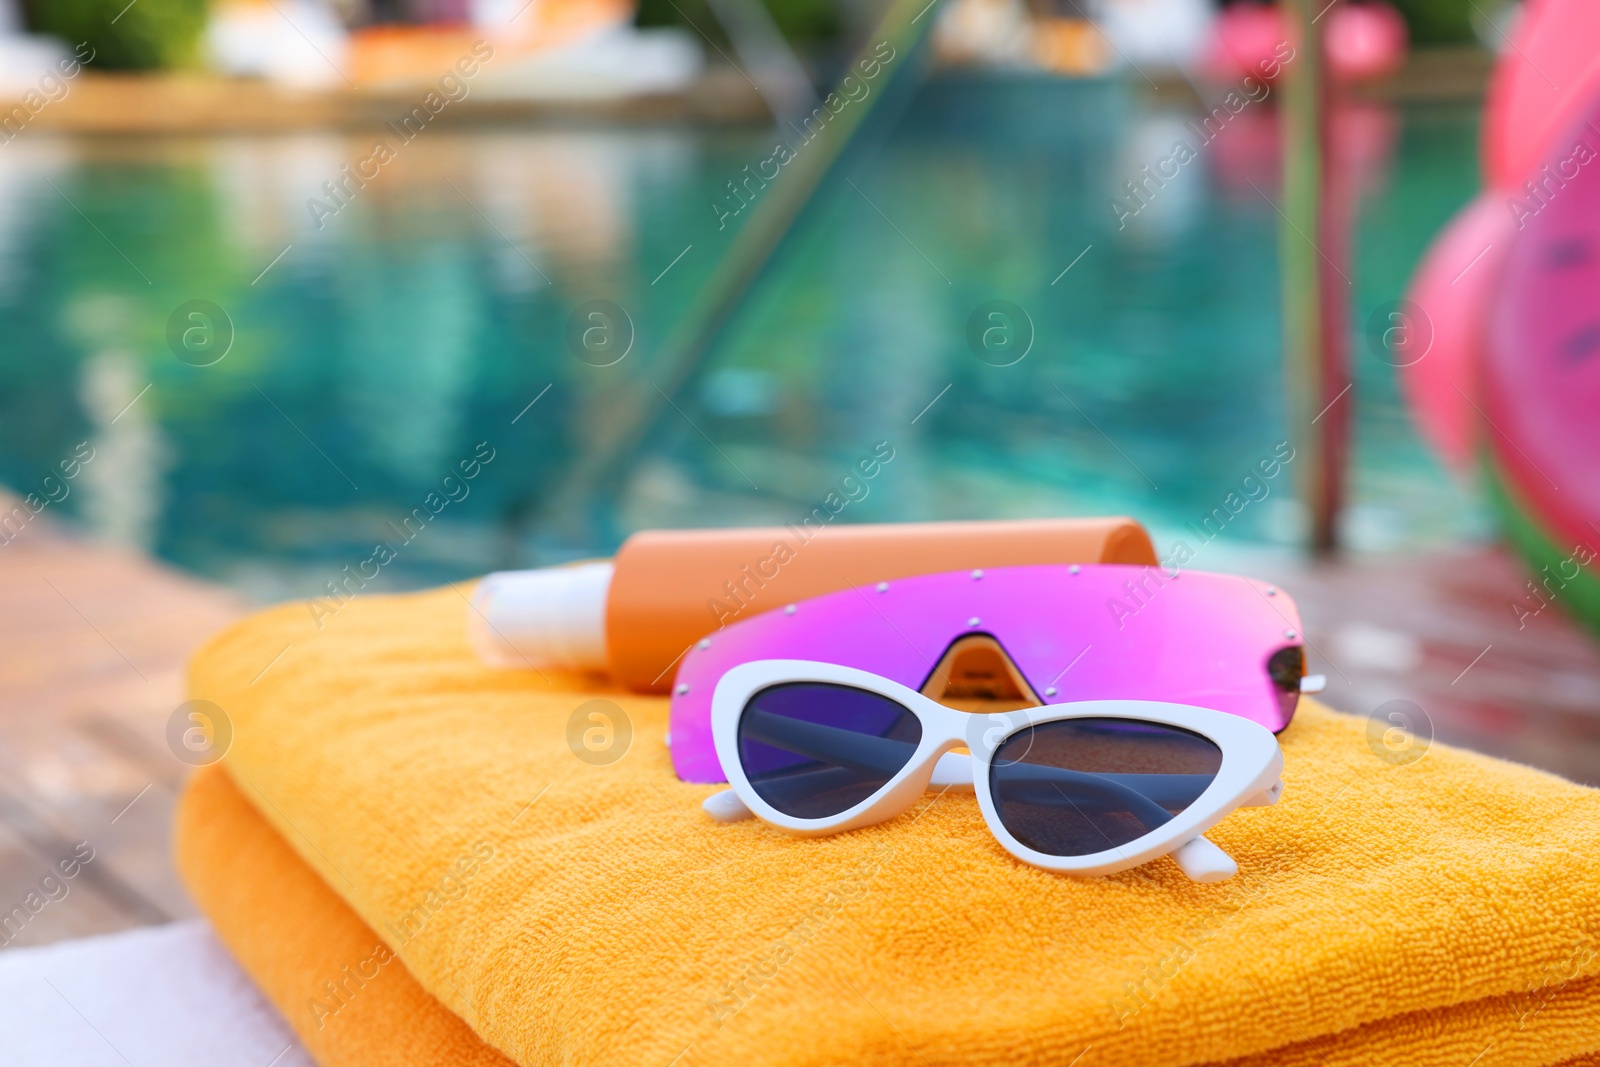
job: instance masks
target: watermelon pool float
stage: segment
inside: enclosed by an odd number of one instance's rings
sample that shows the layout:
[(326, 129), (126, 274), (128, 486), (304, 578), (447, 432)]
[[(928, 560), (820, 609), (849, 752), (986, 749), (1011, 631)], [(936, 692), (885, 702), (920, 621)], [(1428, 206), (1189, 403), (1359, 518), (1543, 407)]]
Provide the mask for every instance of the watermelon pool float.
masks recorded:
[[(1565, 184), (1550, 182), (1545, 203), (1527, 198), (1517, 209), (1524, 223), (1508, 252), (1483, 349), (1483, 409), (1489, 422), (1480, 439), (1540, 519), (1539, 525), (1562, 542), (1590, 541), (1600, 550), (1600, 432), (1600, 134), (1585, 121), (1559, 142), (1548, 171)], [(1600, 124), (1600, 106), (1593, 117)]]
[(1433, 243), (1413, 278), (1407, 297), (1410, 308), (1399, 308), (1399, 314), (1420, 310), (1419, 321), (1411, 324), (1426, 351), (1396, 353), (1400, 388), (1426, 441), (1458, 470), (1468, 470), (1475, 460), (1479, 417), (1472, 405), (1478, 396), (1477, 375), (1490, 306), (1499, 283), (1501, 266), (1516, 229), (1502, 196), (1486, 192), (1459, 214)]
[[(1516, 211), (1522, 223), (1509, 249), (1489, 319), (1481, 373), (1481, 404), (1487, 425), (1479, 430), (1490, 468), (1510, 491), (1497, 494), (1508, 530), (1523, 520), (1537, 528), (1562, 559), (1588, 560), (1591, 575), (1600, 552), (1600, 318), (1600, 110), (1600, 106), (1557, 141), (1544, 173), (1554, 175), (1542, 201), (1528, 198), (1507, 208)], [(1600, 613), (1585, 619), (1600, 630)]]
[(1485, 175), (1492, 186), (1510, 192), (1517, 190), (1544, 161), (1553, 142), (1573, 128), (1600, 94), (1600, 5), (1591, 0), (1526, 0), (1512, 46), (1503, 51), (1488, 89), (1483, 128), (1483, 156)]
[(1593, 564), (1581, 564), (1571, 545), (1557, 544), (1530, 516), (1534, 510), (1506, 480), (1490, 459), (1485, 461), (1483, 473), (1484, 483), (1490, 503), (1499, 516), (1506, 539), (1533, 572), (1523, 595), (1508, 606), (1520, 630), (1528, 615), (1542, 614), (1545, 609), (1561, 610), (1600, 635), (1600, 575)]
[(1407, 298), (1432, 319), (1434, 350), (1401, 370), (1403, 389), (1422, 431), (1440, 452), (1459, 465), (1468, 454), (1475, 455), (1487, 494), (1508, 540), (1534, 571), (1527, 596), (1514, 612), (1553, 602), (1600, 634), (1600, 5), (1591, 0), (1529, 0), (1513, 46), (1505, 51), (1491, 83), (1484, 124), (1484, 164), (1490, 188), (1437, 239), (1414, 279)]

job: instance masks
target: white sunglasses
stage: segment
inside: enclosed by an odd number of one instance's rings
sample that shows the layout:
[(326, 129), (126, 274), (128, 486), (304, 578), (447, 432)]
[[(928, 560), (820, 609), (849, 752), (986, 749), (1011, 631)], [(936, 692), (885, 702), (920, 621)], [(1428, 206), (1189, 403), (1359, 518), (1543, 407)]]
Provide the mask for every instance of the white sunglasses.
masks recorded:
[(738, 665), (721, 676), (712, 699), (713, 742), (731, 788), (709, 797), (702, 807), (718, 822), (734, 822), (752, 815), (798, 836), (824, 836), (886, 821), (910, 807), (931, 787), (972, 789), (992, 834), (1014, 857), (1039, 868), (1077, 875), (1109, 875), (1169, 854), (1188, 877), (1201, 883), (1227, 880), (1238, 871), (1233, 859), (1201, 835), (1237, 808), (1275, 804), (1282, 792), (1282, 753), (1271, 731), (1242, 717), (1189, 705), (1139, 700), (1101, 700), (1043, 706), (987, 715), (957, 711), (894, 681), (855, 668), (801, 660), (761, 660)]

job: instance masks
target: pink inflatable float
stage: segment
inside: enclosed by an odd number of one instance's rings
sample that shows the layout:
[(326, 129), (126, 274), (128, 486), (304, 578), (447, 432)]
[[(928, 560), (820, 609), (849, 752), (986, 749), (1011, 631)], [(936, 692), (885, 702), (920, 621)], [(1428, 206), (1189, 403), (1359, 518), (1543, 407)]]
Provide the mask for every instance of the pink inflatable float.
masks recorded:
[(1426, 440), (1456, 468), (1464, 471), (1472, 465), (1477, 438), (1477, 374), (1488, 311), (1514, 227), (1502, 196), (1486, 193), (1456, 217), (1431, 246), (1412, 281), (1406, 302), (1388, 312), (1387, 329), (1408, 332), (1390, 334), (1383, 345), (1391, 354), (1390, 361), (1400, 368), (1400, 388)]
[(1382, 77), (1394, 73), (1404, 61), (1408, 49), (1409, 37), (1403, 18), (1392, 6), (1379, 2), (1343, 2), (1328, 11), (1324, 40), (1330, 70), (1335, 78), (1356, 81)]
[[(1344, 0), (1326, 11), (1323, 28), (1323, 41), (1329, 71), (1336, 80), (1354, 81), (1387, 75), (1399, 67), (1407, 53), (1408, 37), (1403, 19), (1393, 7), (1379, 0)], [(1201, 64), (1204, 74), (1227, 83), (1251, 76), (1275, 82), (1297, 51), (1283, 11), (1273, 4), (1239, 4), (1224, 9), (1213, 24), (1212, 36)]]
[(1543, 199), (1511, 203), (1522, 225), (1510, 247), (1497, 297), (1491, 312), (1483, 365), (1483, 405), (1489, 424), (1485, 440), (1495, 464), (1530, 507), (1532, 519), (1561, 546), (1585, 542), (1600, 548), (1600, 102), (1598, 98), (1574, 128), (1555, 141), (1556, 149), (1545, 166), (1555, 180), (1546, 183)]
[(1520, 622), (1553, 602), (1600, 634), (1600, 175), (1600, 99), (1595, 100), (1588, 119), (1555, 140), (1554, 150), (1539, 170), (1542, 199), (1512, 203), (1520, 225), (1507, 257), (1502, 284), (1491, 309), (1481, 371), (1484, 424), (1480, 429), (1485, 482), (1508, 538), (1534, 571), (1525, 596), (1513, 606)]
[(1529, 614), (1553, 600), (1600, 633), (1600, 280), (1600, 5), (1590, 0), (1529, 0), (1521, 22), (1494, 75), (1485, 116), (1483, 154), (1490, 188), (1441, 234), (1419, 268), (1403, 308), (1410, 307), (1433, 328), (1432, 349), (1402, 370), (1402, 386), (1425, 436), (1453, 463), (1477, 460), (1506, 535), (1536, 573), (1529, 585)]
[(1486, 177), (1492, 186), (1508, 191), (1519, 189), (1546, 160), (1546, 152), (1554, 140), (1579, 124), (1600, 91), (1600, 4), (1592, 0), (1527, 0), (1512, 46), (1506, 48), (1492, 78), (1486, 102), (1483, 149)]
[[(1402, 362), (1401, 386), (1425, 438), (1453, 465), (1464, 468), (1472, 461), (1477, 416), (1475, 383), (1490, 296), (1498, 290), (1505, 256), (1513, 239), (1565, 179), (1541, 176), (1556, 137), (1584, 124), (1587, 103), (1600, 94), (1600, 4), (1590, 0), (1531, 0), (1491, 79), (1484, 120), (1483, 157), (1490, 189), (1457, 217), (1433, 244), (1413, 278), (1407, 300), (1424, 315), (1433, 340), (1428, 358)], [(1567, 158), (1557, 151), (1557, 167)]]

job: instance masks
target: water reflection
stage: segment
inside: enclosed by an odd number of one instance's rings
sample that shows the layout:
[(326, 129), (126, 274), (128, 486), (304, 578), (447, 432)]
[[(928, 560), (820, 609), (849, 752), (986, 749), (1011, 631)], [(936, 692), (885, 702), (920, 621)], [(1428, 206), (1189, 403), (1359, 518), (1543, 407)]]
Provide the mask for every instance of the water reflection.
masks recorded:
[[(1171, 532), (1194, 520), (1282, 435), (1275, 218), (1271, 204), (1238, 182), (1272, 154), (1263, 129), (1239, 123), (1163, 190), (1137, 228), (1120, 229), (1107, 203), (1139, 166), (1167, 152), (1183, 112), (1146, 110), (1116, 84), (958, 78), (928, 86), (886, 144), (855, 156), (810, 211), (698, 374), (652, 429), (618, 485), (586, 496), (573, 514), (549, 514), (551, 491), (618, 416), (622, 395), (652, 387), (656, 349), (729, 242), (711, 205), (729, 177), (773, 150), (764, 130), (435, 130), (417, 138), (330, 216), (307, 207), (373, 146), (371, 133), (78, 142), (18, 138), (0, 156), (0, 466), (0, 483), (22, 486), (88, 436), (96, 442), (95, 479), (62, 505), (99, 533), (270, 596), (305, 595), (373, 545), (482, 440), (498, 451), (470, 495), (413, 542), (382, 580), (398, 586), (604, 551), (637, 526), (792, 521), (878, 440), (891, 442), (897, 457), (849, 516), (856, 521), (971, 516), (1132, 512)], [(1372, 170), (1377, 252), (1369, 268), (1357, 239), (1358, 310), (1393, 296), (1436, 223), (1471, 193), (1472, 116), (1436, 109), (1407, 114), (1390, 181)], [(1461, 501), (1408, 430), (1389, 379), (1360, 366), (1356, 503), (1384, 513), (1383, 537), (1403, 543), (1458, 536)], [(204, 369), (176, 360), (165, 337), (172, 310), (198, 298), (226, 308), (238, 334), (227, 359)], [(602, 298), (622, 307), (638, 331), (634, 351), (615, 366), (593, 367), (568, 349), (567, 320), (577, 305)], [(996, 367), (968, 347), (968, 317), (994, 299), (1025, 308), (1037, 338), (1022, 362)], [(1287, 524), (1267, 506), (1242, 515), (1228, 536), (1270, 538)], [(1461, 175), (1421, 189), (1408, 174)]]
[(138, 360), (126, 350), (109, 347), (88, 357), (81, 366), (80, 401), (93, 427), (88, 439), (96, 457), (78, 478), (78, 506), (85, 526), (92, 535), (111, 544), (146, 551), (153, 549), (166, 497), (164, 477), (168, 454), (164, 437), (147, 408), (141, 408), (136, 399), (145, 386)]
[(50, 183), (59, 182), (72, 165), (74, 157), (66, 144), (55, 138), (19, 138), (6, 142), (0, 154), (0, 290), (14, 291), (28, 283), (28, 267), (20, 254), (41, 215), (53, 209), (44, 199), (57, 196)]

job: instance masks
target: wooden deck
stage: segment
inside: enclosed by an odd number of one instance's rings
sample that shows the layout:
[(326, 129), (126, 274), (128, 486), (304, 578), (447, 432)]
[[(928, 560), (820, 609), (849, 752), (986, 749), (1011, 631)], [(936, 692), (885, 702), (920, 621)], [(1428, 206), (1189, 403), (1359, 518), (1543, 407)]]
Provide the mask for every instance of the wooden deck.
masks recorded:
[[(417, 88), (296, 90), (253, 79), (233, 79), (198, 73), (126, 74), (89, 70), (70, 81), (67, 96), (42, 108), (25, 123), (29, 129), (75, 134), (203, 134), (321, 129), (371, 130), (416, 106)], [(511, 99), (471, 95), (439, 115), (444, 124), (590, 121), (608, 123), (760, 123), (769, 120), (766, 106), (746, 76), (714, 56), (703, 75), (679, 92), (627, 97), (588, 99), (541, 98)], [(1361, 97), (1395, 101), (1477, 100), (1482, 97), (1494, 57), (1474, 47), (1415, 51), (1396, 76), (1358, 90)], [(1177, 75), (1160, 75), (1154, 93), (1161, 98), (1197, 101), (1194, 84)], [(20, 99), (0, 100), (0, 112), (10, 114)]]
[(1250, 568), (1250, 572), (1276, 581), (1296, 599), (1306, 627), (1311, 671), (1327, 673), (1330, 685), (1321, 699), (1340, 710), (1387, 719), (1382, 706), (1393, 700), (1410, 700), (1426, 715), (1438, 740), (1539, 767), (1591, 786), (1600, 786), (1600, 641), (1552, 606), (1520, 626), (1513, 602), (1522, 603), (1527, 573), (1509, 551), (1495, 550), (1365, 559), (1335, 565)]
[[(175, 796), (188, 769), (165, 747), (166, 720), (182, 700), (181, 671), (185, 659), (208, 635), (249, 609), (236, 596), (143, 559), (71, 539), (41, 517), (0, 555), (0, 840), (0, 907), (9, 912), (82, 840), (96, 852), (65, 898), (42, 908), (12, 944), (36, 944), (193, 914), (169, 862), (169, 829)], [(1543, 767), (1590, 784), (1600, 783), (1600, 645), (1552, 609), (1519, 630), (1510, 604), (1524, 581), (1514, 561), (1496, 551), (1361, 561), (1325, 567), (1267, 565), (1249, 568), (1295, 595), (1307, 627), (1313, 668), (1330, 675), (1329, 703), (1365, 715), (1396, 698), (1422, 707), (1439, 739)]]
[(67, 896), (38, 910), (11, 944), (35, 944), (194, 914), (170, 864), (169, 830), (174, 801), (187, 769), (165, 746), (166, 721), (181, 700), (184, 662), (204, 639), (248, 609), (237, 597), (132, 555), (64, 537), (45, 512), (0, 549), (0, 796), (0, 914), (19, 905), (79, 842), (89, 842), (95, 856), (69, 884)]
[[(128, 74), (87, 71), (74, 80), (66, 97), (42, 108), (27, 122), (27, 128), (77, 134), (204, 134), (322, 129), (374, 130), (414, 107), (428, 86), (383, 90), (297, 90), (250, 79), (231, 79), (195, 73)], [(595, 99), (467, 97), (439, 114), (441, 124), (504, 123), (576, 120), (613, 123), (708, 122), (761, 122), (767, 117), (764, 103), (748, 81), (731, 68), (713, 68), (681, 92)], [(18, 101), (0, 103), (0, 111), (8, 112)]]

